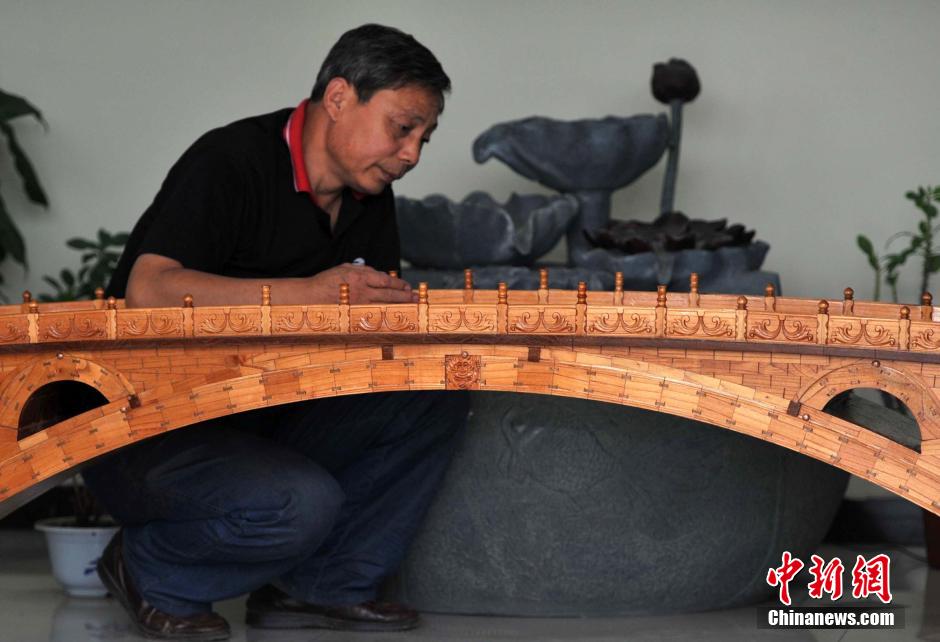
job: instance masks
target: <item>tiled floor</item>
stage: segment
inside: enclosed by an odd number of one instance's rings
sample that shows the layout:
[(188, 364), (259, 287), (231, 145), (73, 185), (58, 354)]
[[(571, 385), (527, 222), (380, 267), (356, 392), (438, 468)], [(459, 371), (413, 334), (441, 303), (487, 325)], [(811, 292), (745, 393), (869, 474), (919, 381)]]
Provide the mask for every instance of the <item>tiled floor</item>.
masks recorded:
[[(532, 640), (547, 641), (589, 640), (595, 642), (630, 640), (766, 640), (875, 641), (940, 640), (940, 571), (929, 571), (923, 561), (924, 549), (896, 549), (821, 547), (820, 554), (829, 559), (837, 554), (843, 561), (854, 560), (857, 552), (869, 557), (877, 552), (888, 552), (892, 558), (891, 583), (895, 605), (905, 607), (906, 628), (899, 630), (798, 630), (774, 631), (757, 628), (757, 615), (755, 607), (685, 615), (591, 619), (551, 619), (425, 615), (423, 627), (411, 632), (387, 634), (353, 634), (322, 631), (264, 631), (245, 628), (243, 599), (226, 601), (216, 607), (233, 625), (232, 641), (273, 642), (313, 641), (326, 642), (398, 642), (407, 640), (474, 641)], [(28, 531), (0, 531), (0, 642), (69, 642), (138, 640), (126, 616), (113, 599), (82, 599), (66, 597), (51, 578), (41, 535)], [(794, 582), (794, 599), (797, 604), (811, 602)]]

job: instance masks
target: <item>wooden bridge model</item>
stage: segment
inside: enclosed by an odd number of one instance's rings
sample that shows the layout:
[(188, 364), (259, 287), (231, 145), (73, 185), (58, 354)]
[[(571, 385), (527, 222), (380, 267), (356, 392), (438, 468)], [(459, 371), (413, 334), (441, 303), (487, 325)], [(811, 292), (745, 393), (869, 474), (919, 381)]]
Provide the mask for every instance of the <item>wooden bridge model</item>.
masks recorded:
[[(675, 414), (755, 437), (811, 456), (873, 482), (935, 514), (940, 512), (940, 317), (927, 293), (918, 307), (856, 301), (849, 287), (837, 301), (777, 297), (769, 285), (764, 296), (700, 295), (693, 274), (690, 293), (623, 291), (620, 274), (614, 291), (551, 290), (544, 270), (538, 291), (475, 290), (468, 270), (464, 290), (430, 290), (421, 283), (417, 304), (350, 305), (348, 287), (341, 286), (337, 305), (276, 306), (276, 293), (264, 286), (260, 305), (203, 307), (186, 296), (180, 308), (130, 309), (114, 299), (39, 305), (25, 292), (23, 304), (0, 307), (0, 515), (95, 457), (160, 433), (219, 416), (312, 398), (386, 390), (449, 389), (517, 391), (591, 399)], [(910, 448), (823, 411), (828, 401), (842, 391), (864, 387), (891, 392), (913, 412), (920, 430), (919, 448)], [(21, 412), (41, 388), (64, 381), (79, 382), (99, 392), (107, 403), (32, 433)]]

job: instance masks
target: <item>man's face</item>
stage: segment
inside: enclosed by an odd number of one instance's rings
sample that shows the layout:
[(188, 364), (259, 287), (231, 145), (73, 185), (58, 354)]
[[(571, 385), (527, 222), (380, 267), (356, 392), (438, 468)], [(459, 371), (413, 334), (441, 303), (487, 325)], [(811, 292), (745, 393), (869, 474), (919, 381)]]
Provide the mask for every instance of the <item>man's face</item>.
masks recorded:
[(336, 171), (343, 183), (357, 191), (370, 194), (379, 194), (392, 182), (401, 177), (417, 165), (424, 144), (428, 142), (436, 126), (439, 113), (439, 101), (434, 92), (416, 85), (409, 85), (398, 89), (386, 89), (375, 92), (367, 102), (361, 103), (350, 85), (352, 96), (339, 112), (328, 135), (327, 146)]

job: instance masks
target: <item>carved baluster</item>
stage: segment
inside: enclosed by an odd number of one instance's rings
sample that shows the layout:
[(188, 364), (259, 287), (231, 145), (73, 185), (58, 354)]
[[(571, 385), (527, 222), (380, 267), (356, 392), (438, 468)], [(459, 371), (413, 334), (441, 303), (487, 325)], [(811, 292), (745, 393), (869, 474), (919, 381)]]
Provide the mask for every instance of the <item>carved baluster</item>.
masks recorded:
[(262, 335), (268, 335), (272, 334), (272, 322), (271, 299), (271, 286), (266, 284), (262, 285), (261, 302), (261, 323)]
[(38, 322), (39, 320), (39, 305), (34, 301), (30, 300), (27, 304), (28, 315), (28, 327), (29, 343), (39, 343), (39, 338)]
[(850, 316), (854, 315), (854, 290), (850, 287), (845, 287), (844, 292), (843, 309), (842, 314), (846, 316)]
[(583, 280), (578, 283), (577, 295), (575, 332), (579, 335), (586, 333), (587, 284)]
[(99, 287), (94, 290), (94, 306), (96, 310), (100, 310), (105, 308), (104, 289)]
[(900, 317), (899, 326), (899, 333), (898, 346), (900, 350), (910, 350), (910, 329), (911, 325), (910, 314), (910, 308), (907, 306), (901, 306), (899, 313)]
[(194, 297), (190, 294), (186, 294), (183, 298), (183, 328), (184, 336), (189, 337), (194, 337)]
[(339, 287), (339, 331), (345, 333), (350, 333), (350, 306), (349, 285), (346, 283), (341, 283)]
[(825, 345), (828, 341), (829, 304), (827, 300), (821, 300), (818, 302), (817, 327), (817, 343)]
[(418, 290), (418, 325), (419, 333), (428, 334), (429, 319), (428, 310), (428, 284), (425, 282), (420, 282)]
[(508, 292), (506, 282), (499, 282), (497, 292), (498, 292), (497, 311), (497, 333), (505, 335), (508, 331)]
[(932, 296), (930, 292), (924, 292), (921, 297), (921, 321), (931, 321), (933, 316)]
[(468, 304), (473, 302), (474, 295), (473, 272), (470, 268), (464, 270), (464, 286), (463, 301)]
[(107, 331), (109, 339), (115, 339), (117, 336), (117, 301), (115, 297), (111, 296), (106, 300), (107, 318)]
[(695, 308), (699, 306), (700, 299), (698, 290), (699, 286), (699, 275), (693, 271), (690, 276), (690, 289), (688, 297), (688, 303), (689, 307)]
[(29, 306), (32, 301), (32, 296), (30, 290), (24, 290), (22, 295), (22, 299), (21, 312), (25, 313), (29, 313)]
[(775, 286), (769, 282), (765, 287), (764, 306), (765, 311), (773, 312), (776, 308), (776, 299)]
[(623, 272), (617, 271), (619, 272), (615, 272), (615, 279), (614, 288), (613, 305), (620, 306), (623, 304), (623, 287), (624, 279)]
[(748, 301), (746, 296), (739, 296), (737, 299), (737, 307), (735, 315), (735, 328), (736, 340), (741, 341), (746, 341), (747, 319), (747, 307)]
[(657, 301), (655, 311), (655, 330), (656, 336), (665, 336), (666, 325), (667, 285), (657, 285)]

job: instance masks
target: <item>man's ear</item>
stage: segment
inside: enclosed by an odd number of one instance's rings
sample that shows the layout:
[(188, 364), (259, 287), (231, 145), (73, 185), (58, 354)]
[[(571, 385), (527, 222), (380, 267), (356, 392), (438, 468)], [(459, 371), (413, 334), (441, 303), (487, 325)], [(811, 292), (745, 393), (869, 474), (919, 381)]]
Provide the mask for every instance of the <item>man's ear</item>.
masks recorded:
[(358, 99), (355, 89), (347, 80), (341, 77), (334, 77), (328, 83), (323, 96), (323, 105), (332, 120), (336, 121), (339, 117), (343, 110), (356, 103)]

